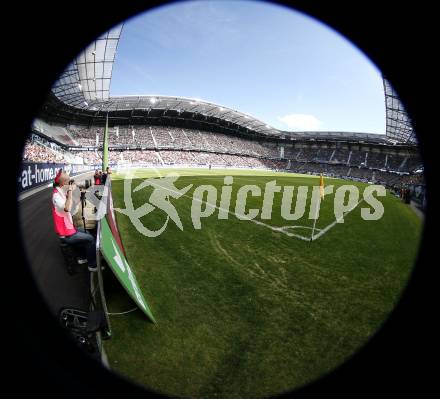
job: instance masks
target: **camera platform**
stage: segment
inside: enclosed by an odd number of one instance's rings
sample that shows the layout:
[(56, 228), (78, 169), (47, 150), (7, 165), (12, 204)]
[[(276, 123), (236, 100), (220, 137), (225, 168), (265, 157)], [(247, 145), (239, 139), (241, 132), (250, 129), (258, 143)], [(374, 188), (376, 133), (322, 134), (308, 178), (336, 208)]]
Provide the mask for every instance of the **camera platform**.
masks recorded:
[(105, 325), (105, 317), (103, 311), (93, 311), (89, 312), (74, 308), (62, 308), (59, 313), (59, 321), (62, 327), (70, 333), (78, 345), (80, 347), (90, 353), (93, 353), (97, 351), (96, 340), (95, 333), (103, 329)]

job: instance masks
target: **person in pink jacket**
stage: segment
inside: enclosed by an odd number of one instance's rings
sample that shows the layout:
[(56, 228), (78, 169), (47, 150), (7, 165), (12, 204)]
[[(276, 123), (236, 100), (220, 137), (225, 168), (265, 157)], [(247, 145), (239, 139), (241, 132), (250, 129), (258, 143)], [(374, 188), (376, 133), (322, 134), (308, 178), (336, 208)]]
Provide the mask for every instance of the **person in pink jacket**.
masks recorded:
[(75, 188), (74, 184), (70, 184), (70, 176), (60, 168), (55, 178), (53, 186), (52, 201), (52, 212), (55, 231), (61, 241), (73, 246), (83, 251), (86, 255), (89, 271), (96, 271), (96, 259), (95, 240), (93, 236), (83, 229), (74, 227), (71, 213), (72, 201), (72, 193)]

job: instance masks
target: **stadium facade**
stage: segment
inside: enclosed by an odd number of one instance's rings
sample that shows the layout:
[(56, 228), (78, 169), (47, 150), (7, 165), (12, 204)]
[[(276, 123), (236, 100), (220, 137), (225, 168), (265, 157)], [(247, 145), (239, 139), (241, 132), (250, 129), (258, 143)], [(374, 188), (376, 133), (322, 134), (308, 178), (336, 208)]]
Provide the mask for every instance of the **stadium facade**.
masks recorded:
[[(108, 116), (110, 131), (110, 150), (116, 153), (109, 160), (137, 163), (143, 160), (156, 165), (181, 164), (263, 167), (288, 170), (293, 172), (322, 173), (334, 176), (382, 183), (392, 187), (408, 184), (423, 185), (423, 166), (418, 153), (416, 137), (409, 118), (395, 91), (384, 77), (384, 88), (386, 112), (386, 134), (327, 131), (291, 132), (278, 130), (252, 116), (225, 106), (197, 99), (156, 95), (123, 96), (117, 97), (110, 96), (111, 77), (122, 26), (117, 26), (91, 43), (69, 66), (54, 85), (32, 129), (33, 133), (54, 145), (80, 162), (99, 165), (99, 160), (86, 152), (97, 152), (102, 146), (103, 130)], [(174, 152), (173, 156), (161, 156), (165, 152)], [(253, 158), (260, 162), (249, 162), (249, 158)], [(201, 152), (212, 156), (200, 157)], [(143, 151), (147, 156), (137, 155)], [(151, 158), (147, 152), (155, 153)], [(246, 148), (247, 142), (252, 150)]]

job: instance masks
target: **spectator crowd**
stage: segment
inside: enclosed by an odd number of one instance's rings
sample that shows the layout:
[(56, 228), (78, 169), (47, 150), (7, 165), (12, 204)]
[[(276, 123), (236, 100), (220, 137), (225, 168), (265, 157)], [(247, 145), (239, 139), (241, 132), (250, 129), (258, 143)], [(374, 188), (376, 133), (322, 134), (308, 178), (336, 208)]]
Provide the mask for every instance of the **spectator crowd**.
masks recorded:
[(35, 141), (27, 140), (24, 147), (23, 156), (23, 161), (30, 162), (53, 163), (62, 163), (67, 161), (62, 153), (58, 152)]
[[(246, 168), (265, 168), (309, 174), (321, 174), (360, 181), (381, 183), (391, 187), (406, 184), (423, 184), (423, 173), (413, 173), (422, 170), (422, 164), (419, 158), (407, 154), (382, 152), (376, 148), (369, 150), (358, 148), (342, 148), (336, 144), (332, 145), (310, 144), (285, 144), (283, 153), (280, 144), (219, 133), (183, 128), (160, 126), (127, 126), (109, 128), (109, 160), (112, 165), (125, 164), (158, 166), (177, 165)], [(89, 165), (98, 165), (102, 163), (101, 155), (102, 151), (103, 128), (95, 127), (81, 127), (69, 125), (69, 133), (75, 141), (89, 150), (62, 150), (57, 146), (34, 137), (26, 142), (22, 160), (30, 162), (68, 163), (75, 159)]]

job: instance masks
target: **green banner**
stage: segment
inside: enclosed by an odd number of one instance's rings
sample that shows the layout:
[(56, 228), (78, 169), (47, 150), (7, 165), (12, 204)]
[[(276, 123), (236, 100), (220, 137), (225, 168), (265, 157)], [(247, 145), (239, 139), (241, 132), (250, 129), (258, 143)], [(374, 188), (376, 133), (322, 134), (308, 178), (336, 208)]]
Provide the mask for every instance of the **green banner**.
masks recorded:
[(113, 235), (106, 219), (102, 217), (101, 222), (100, 240), (101, 246), (101, 252), (110, 267), (129, 295), (149, 318), (155, 323), (156, 322), (148, 305), (138, 285), (136, 278), (129, 265), (124, 255), (121, 251)]

